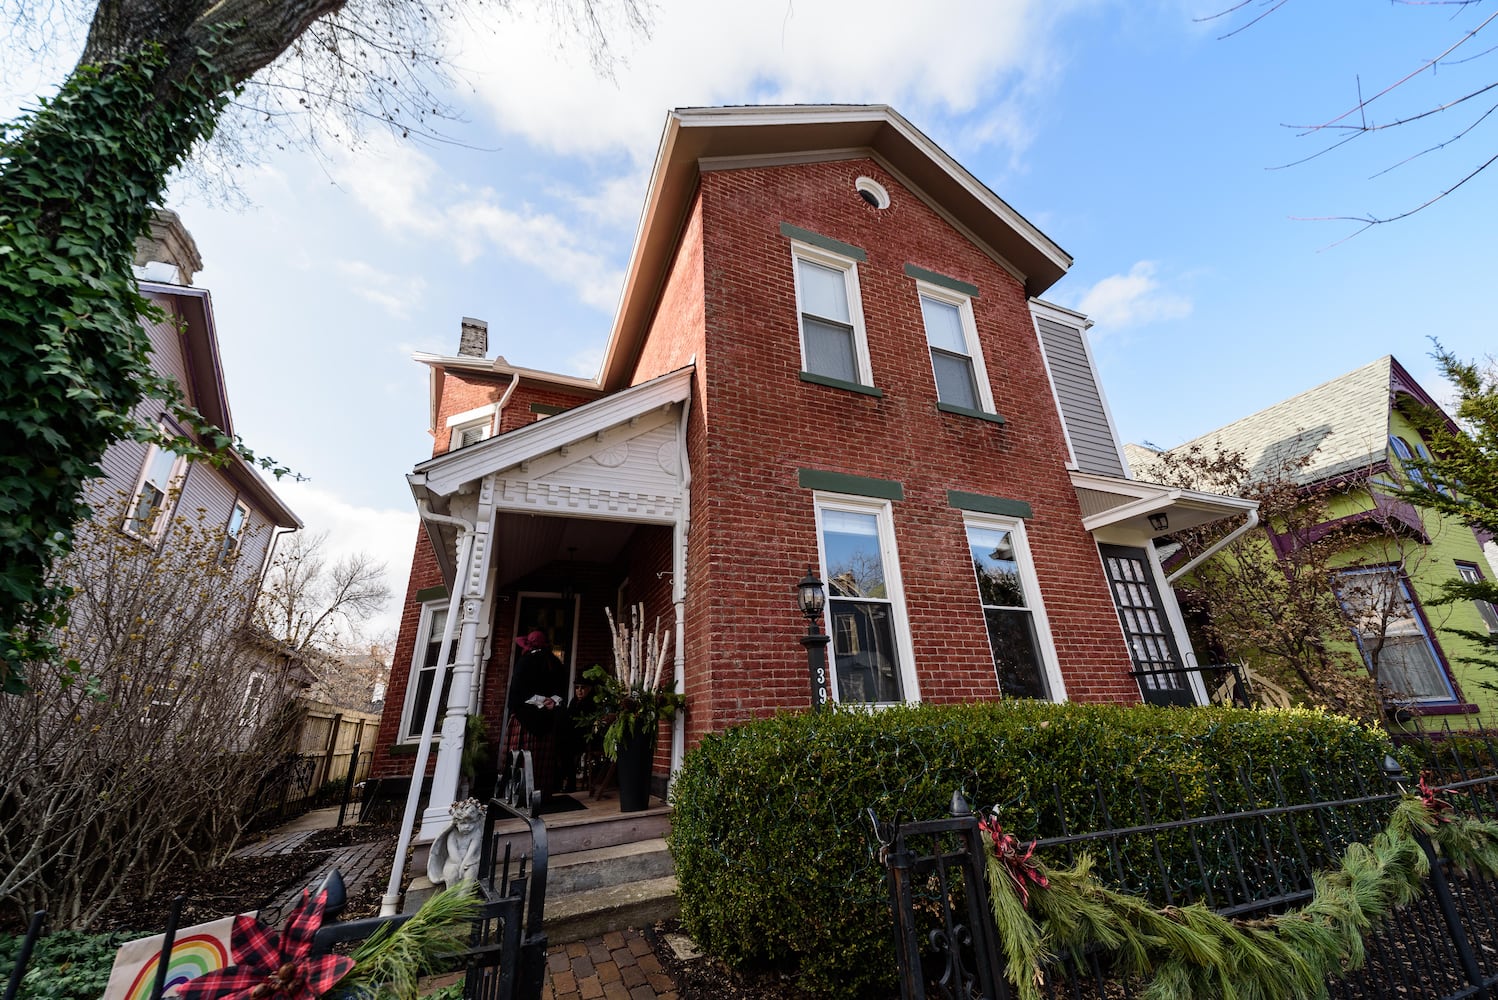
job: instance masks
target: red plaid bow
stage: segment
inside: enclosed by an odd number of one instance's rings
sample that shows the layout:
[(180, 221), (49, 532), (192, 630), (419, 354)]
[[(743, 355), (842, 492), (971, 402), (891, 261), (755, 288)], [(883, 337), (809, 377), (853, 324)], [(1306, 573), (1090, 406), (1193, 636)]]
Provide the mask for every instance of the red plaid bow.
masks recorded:
[(352, 959), (340, 955), (308, 956), (314, 936), (322, 923), (326, 891), (313, 898), (304, 890), (302, 902), (290, 914), (284, 934), (247, 915), (236, 918), (231, 935), (231, 951), (235, 965), (193, 979), (177, 987), (177, 1000), (315, 1000), (329, 990), (355, 966)]
[(1039, 860), (1033, 856), (1036, 841), (1032, 840), (1022, 851), (1016, 837), (1005, 832), (994, 814), (979, 820), (980, 830), (990, 838), (995, 857), (1004, 864), (1007, 873), (1021, 897), (1022, 905), (1028, 907), (1029, 899), (1029, 886), (1048, 888), (1049, 882), (1041, 870)]

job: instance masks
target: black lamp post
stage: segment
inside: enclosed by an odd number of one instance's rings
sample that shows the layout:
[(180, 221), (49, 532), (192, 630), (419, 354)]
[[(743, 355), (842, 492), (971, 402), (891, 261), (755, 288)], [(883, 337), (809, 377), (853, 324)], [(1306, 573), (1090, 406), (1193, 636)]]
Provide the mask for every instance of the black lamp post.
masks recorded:
[(828, 699), (827, 658), (826, 648), (831, 638), (821, 632), (818, 621), (825, 604), (825, 595), (822, 582), (808, 565), (806, 574), (797, 586), (798, 606), (808, 622), (808, 632), (799, 641), (807, 650), (813, 711), (819, 711)]

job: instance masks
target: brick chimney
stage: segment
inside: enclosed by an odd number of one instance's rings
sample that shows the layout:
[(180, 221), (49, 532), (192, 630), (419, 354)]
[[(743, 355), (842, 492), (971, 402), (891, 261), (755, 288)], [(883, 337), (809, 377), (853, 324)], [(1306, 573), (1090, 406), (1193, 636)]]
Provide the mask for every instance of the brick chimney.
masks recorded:
[(190, 285), (196, 272), (202, 269), (203, 265), (193, 238), (183, 225), (176, 212), (159, 208), (153, 211), (148, 232), (137, 239), (134, 260), (137, 277), (149, 280), (158, 280), (173, 284)]
[(488, 330), (486, 321), (467, 317), (461, 319), (461, 329), (458, 356), (483, 358), (487, 356), (488, 344)]

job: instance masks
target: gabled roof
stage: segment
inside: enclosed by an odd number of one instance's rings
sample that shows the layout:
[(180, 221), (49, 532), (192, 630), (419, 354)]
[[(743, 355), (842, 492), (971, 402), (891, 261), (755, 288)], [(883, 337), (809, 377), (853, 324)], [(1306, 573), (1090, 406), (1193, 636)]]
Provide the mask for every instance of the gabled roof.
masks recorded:
[(784, 163), (872, 157), (962, 228), (1024, 283), (1028, 295), (1037, 297), (1062, 277), (1073, 261), (1069, 255), (893, 109), (884, 105), (802, 105), (678, 109), (668, 115), (598, 384), (609, 392), (626, 385), (696, 189), (699, 171), (749, 161)]
[[(1187, 442), (1170, 451), (1180, 451), (1192, 446), (1241, 452), (1252, 475), (1270, 477), (1287, 468), (1296, 482), (1307, 484), (1335, 479), (1365, 471), (1387, 461), (1390, 411), (1400, 396), (1407, 396), (1422, 405), (1439, 410), (1434, 401), (1390, 354), (1366, 365)], [(1131, 445), (1128, 454), (1132, 464), (1144, 456)]]
[[(182, 319), (182, 349), (189, 384), (181, 387), (191, 405), (211, 424), (232, 438), (235, 434), (228, 401), (211, 300), (208, 290), (191, 286), (142, 281), (138, 285), (143, 295), (174, 299)], [(221, 471), (237, 488), (252, 498), (260, 509), (281, 528), (302, 528), (303, 522), (262, 479), (259, 473), (236, 452), (231, 451)]]

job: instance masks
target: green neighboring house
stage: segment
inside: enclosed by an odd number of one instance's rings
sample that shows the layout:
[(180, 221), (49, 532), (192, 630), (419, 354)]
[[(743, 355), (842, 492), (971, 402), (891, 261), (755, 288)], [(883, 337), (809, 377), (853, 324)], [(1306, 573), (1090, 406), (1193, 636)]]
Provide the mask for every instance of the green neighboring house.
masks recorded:
[[(1483, 685), (1498, 682), (1498, 672), (1461, 661), (1481, 651), (1451, 630), (1498, 631), (1498, 612), (1488, 603), (1433, 604), (1443, 582), (1458, 577), (1491, 579), (1495, 575), (1494, 544), (1455, 519), (1417, 508), (1391, 494), (1407, 474), (1404, 459), (1429, 454), (1409, 414), (1421, 407), (1440, 408), (1394, 357), (1385, 357), (1179, 446), (1240, 452), (1252, 472), (1269, 478), (1290, 467), (1292, 477), (1303, 486), (1336, 485), (1326, 530), (1368, 523), (1367, 544), (1348, 552), (1334, 585), (1349, 622), (1349, 634), (1386, 693), (1390, 707), (1421, 716), (1445, 716), (1453, 729), (1498, 723), (1498, 694)], [(1147, 480), (1153, 452), (1131, 445), (1125, 450), (1137, 473)], [(1294, 540), (1265, 527), (1263, 535), (1281, 558)]]

